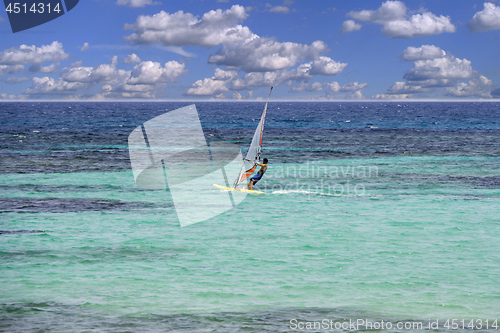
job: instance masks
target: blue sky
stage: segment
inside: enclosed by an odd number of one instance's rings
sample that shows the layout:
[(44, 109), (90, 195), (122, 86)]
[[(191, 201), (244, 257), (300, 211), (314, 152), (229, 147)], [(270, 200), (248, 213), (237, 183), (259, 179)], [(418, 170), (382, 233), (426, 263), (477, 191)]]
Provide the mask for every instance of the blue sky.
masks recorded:
[(54, 20), (34, 28), (13, 34), (5, 12), (0, 13), (0, 100), (38, 99), (63, 100), (197, 100), (226, 99), (257, 100), (267, 96), (268, 86), (275, 86), (273, 98), (279, 100), (413, 100), (418, 99), (459, 100), (500, 98), (500, 1), (452, 0), (426, 1), (413, 0), (399, 1), (252, 1), (100, 0), (81, 0), (73, 10)]

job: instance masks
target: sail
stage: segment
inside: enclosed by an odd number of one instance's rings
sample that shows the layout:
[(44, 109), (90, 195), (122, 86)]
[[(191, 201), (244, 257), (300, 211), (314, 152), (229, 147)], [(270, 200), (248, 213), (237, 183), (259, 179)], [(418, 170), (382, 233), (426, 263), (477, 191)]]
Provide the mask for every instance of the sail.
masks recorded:
[(257, 127), (252, 139), (249, 149), (245, 158), (243, 161), (243, 165), (237, 178), (234, 183), (234, 189), (239, 185), (253, 173), (257, 167), (256, 162), (260, 162), (261, 149), (262, 143), (262, 138), (269, 97), (272, 91), (273, 87), (271, 87), (268, 98), (265, 105), (263, 112)]

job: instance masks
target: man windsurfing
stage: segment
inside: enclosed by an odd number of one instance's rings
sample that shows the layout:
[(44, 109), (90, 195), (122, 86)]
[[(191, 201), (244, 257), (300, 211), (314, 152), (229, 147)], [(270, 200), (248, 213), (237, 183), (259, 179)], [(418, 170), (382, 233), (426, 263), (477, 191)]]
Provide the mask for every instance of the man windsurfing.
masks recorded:
[(267, 168), (268, 159), (266, 158), (264, 158), (262, 164), (257, 162), (256, 164), (261, 167), (257, 174), (251, 178), (249, 182), (245, 188), (243, 189), (248, 189), (249, 186), (251, 191), (254, 185), (261, 179), (265, 172), (266, 172)]

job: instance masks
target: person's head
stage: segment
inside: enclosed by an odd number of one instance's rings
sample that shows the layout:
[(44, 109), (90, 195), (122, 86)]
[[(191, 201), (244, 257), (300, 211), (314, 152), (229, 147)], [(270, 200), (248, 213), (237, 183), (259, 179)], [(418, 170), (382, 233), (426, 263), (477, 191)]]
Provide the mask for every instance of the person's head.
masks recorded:
[(267, 164), (268, 163), (268, 159), (266, 158), (264, 158), (263, 161), (264, 164)]

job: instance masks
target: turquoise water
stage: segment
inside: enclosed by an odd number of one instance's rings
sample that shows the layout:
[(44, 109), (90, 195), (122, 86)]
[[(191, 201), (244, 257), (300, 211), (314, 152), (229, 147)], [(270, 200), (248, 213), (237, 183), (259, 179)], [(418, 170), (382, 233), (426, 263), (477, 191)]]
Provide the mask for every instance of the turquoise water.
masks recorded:
[[(133, 121), (107, 143), (109, 130), (85, 129), (85, 136), (74, 132), (70, 141), (54, 142), (50, 134), (45, 141), (31, 130), (3, 133), (6, 172), (0, 175), (0, 270), (0, 330), (8, 332), (41, 331), (111, 331), (241, 332), (334, 331), (329, 329), (303, 330), (292, 326), (290, 319), (309, 322), (326, 319), (341, 323), (362, 318), (374, 321), (423, 322), (439, 319), (438, 331), (447, 331), (446, 319), (500, 321), (500, 160), (497, 130), (451, 131), (412, 132), (365, 130), (350, 132), (322, 132), (314, 125), (310, 131), (294, 133), (294, 141), (287, 141), (278, 126), (270, 127), (265, 155), (271, 160), (268, 171), (258, 186), (265, 195), (250, 195), (232, 210), (207, 221), (180, 228), (169, 192), (138, 189), (126, 160), (126, 136)], [(227, 140), (244, 142), (253, 122), (241, 134), (219, 128), (207, 129)], [(350, 331), (368, 331), (359, 327)], [(22, 174), (21, 167), (31, 170)]]

